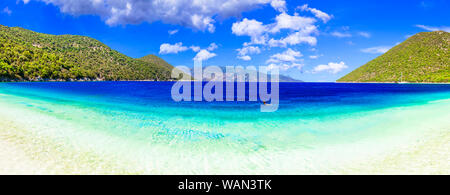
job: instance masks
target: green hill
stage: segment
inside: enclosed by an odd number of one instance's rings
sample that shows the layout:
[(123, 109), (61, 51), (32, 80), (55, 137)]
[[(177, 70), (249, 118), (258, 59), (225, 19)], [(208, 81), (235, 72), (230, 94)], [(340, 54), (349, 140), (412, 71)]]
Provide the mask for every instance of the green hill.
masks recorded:
[(151, 54), (152, 55), (148, 55), (141, 58), (139, 58), (139, 60), (150, 63), (163, 67), (169, 68), (171, 69), (174, 67), (168, 63), (163, 59), (155, 55)]
[(22, 28), (1, 26), (0, 24), (0, 81), (26, 81), (49, 80), (169, 80), (171, 71), (173, 67), (167, 63), (160, 63), (156, 61), (149, 61), (134, 59), (118, 52), (110, 48), (104, 44), (94, 39), (85, 36), (63, 35), (51, 35), (33, 32)]
[(404, 42), (396, 46), (386, 53), (373, 60), (338, 80), (338, 82), (399, 82), (401, 81), (406, 82), (441, 83), (450, 82), (450, 56), (449, 52), (450, 40), (450, 33), (439, 31), (434, 32), (427, 32), (419, 33), (411, 37)]

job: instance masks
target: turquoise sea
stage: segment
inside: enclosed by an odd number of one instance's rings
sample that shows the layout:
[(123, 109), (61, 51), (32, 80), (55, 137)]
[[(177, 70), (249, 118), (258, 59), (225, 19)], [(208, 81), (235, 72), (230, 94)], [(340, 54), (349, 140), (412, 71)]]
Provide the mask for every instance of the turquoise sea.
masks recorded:
[[(259, 112), (262, 102), (174, 102), (171, 97), (172, 82), (53, 82), (49, 83), (0, 83), (0, 115), (3, 119), (3, 132), (8, 124), (24, 131), (24, 135), (37, 142), (44, 143), (53, 150), (72, 151), (71, 155), (54, 161), (62, 163), (74, 163), (81, 153), (98, 156), (95, 161), (113, 161), (119, 168), (131, 173), (166, 174), (277, 174), (332, 173), (339, 167), (397, 149), (405, 144), (418, 139), (426, 132), (437, 130), (450, 130), (450, 85), (416, 84), (350, 84), (328, 83), (280, 83), (280, 104), (278, 112), (268, 113)], [(36, 159), (54, 158), (45, 156), (35, 150)], [(97, 162), (91, 162), (90, 166), (96, 166)], [(7, 133), (12, 138), (14, 133)]]

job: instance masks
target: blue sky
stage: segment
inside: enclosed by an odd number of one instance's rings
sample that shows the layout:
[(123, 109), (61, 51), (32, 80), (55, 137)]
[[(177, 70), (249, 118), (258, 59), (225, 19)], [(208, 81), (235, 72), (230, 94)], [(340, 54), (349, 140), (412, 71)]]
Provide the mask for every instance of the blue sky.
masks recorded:
[(281, 68), (281, 72), (294, 78), (313, 82), (334, 81), (374, 58), (418, 32), (438, 30), (450, 31), (450, 1), (446, 0), (341, 0), (322, 0), (318, 1), (304, 0), (182, 0), (176, 1), (126, 0), (1, 0), (0, 5), (0, 24), (8, 26), (18, 26), (38, 32), (53, 34), (71, 34), (88, 36), (99, 40), (112, 48), (129, 56), (137, 58), (150, 54), (157, 54), (175, 66), (181, 65), (192, 66), (194, 58), (203, 60), (203, 64), (220, 66), (237, 65), (263, 65)]

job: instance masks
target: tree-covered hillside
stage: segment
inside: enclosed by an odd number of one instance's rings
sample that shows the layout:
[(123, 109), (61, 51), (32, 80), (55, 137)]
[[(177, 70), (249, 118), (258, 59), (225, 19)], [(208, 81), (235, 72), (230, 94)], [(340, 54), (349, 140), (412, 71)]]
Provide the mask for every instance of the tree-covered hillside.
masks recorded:
[(161, 64), (130, 58), (110, 48), (97, 40), (88, 37), (69, 35), (51, 35), (39, 33), (15, 27), (0, 26), (0, 80), (4, 81), (15, 80), (20, 81), (35, 80), (169, 80), (171, 71), (173, 67), (168, 64)]
[(342, 78), (337, 82), (425, 82), (450, 82), (450, 55), (448, 50), (450, 49), (450, 33), (439, 31), (434, 32), (425, 32), (414, 35), (404, 42), (396, 46), (386, 53), (373, 60)]
[(168, 63), (163, 59), (155, 55), (151, 54), (152, 55), (148, 55), (141, 58), (139, 58), (139, 60), (150, 63), (163, 67), (166, 67), (171, 69), (174, 67)]

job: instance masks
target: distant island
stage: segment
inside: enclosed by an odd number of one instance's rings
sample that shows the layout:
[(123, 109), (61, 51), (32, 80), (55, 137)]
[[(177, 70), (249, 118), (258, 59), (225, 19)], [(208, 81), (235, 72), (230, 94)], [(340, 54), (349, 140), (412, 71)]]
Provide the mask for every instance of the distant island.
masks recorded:
[[(289, 83), (297, 83), (304, 82), (304, 81), (296, 79), (293, 78), (287, 75), (283, 75), (279, 74), (278, 77), (278, 82)], [(218, 77), (213, 79), (217, 81), (217, 80), (226, 82), (226, 78), (227, 79), (225, 75), (227, 75), (227, 71), (226, 67), (222, 67), (218, 66), (222, 71), (224, 75), (222, 77), (218, 78)], [(271, 75), (259, 72), (255, 72), (255, 74), (256, 74), (259, 81), (260, 76), (266, 77), (267, 81), (271, 81), (272, 79)], [(249, 75), (247, 71), (245, 74), (244, 82), (248, 82), (251, 80)], [(236, 81), (238, 80), (237, 75), (234, 76), (236, 77), (229, 77)], [(203, 78), (203, 81), (210, 81), (210, 79)], [(203, 69), (203, 72), (205, 72), (205, 69)]]
[(449, 52), (450, 40), (450, 33), (442, 31), (426, 32), (419, 33), (411, 37), (404, 42), (396, 46), (386, 53), (355, 70), (349, 74), (338, 80), (338, 82), (386, 82), (395, 83), (399, 82), (420, 83), (446, 83), (450, 82), (450, 56)]
[(108, 81), (131, 80), (148, 80), (163, 81), (170, 80), (171, 72), (174, 67), (157, 56), (151, 55), (138, 59), (131, 58), (114, 50), (97, 40), (85, 36), (65, 35), (52, 35), (39, 33), (17, 27), (8, 27), (0, 25), (0, 81), (86, 81), (93, 80)]

